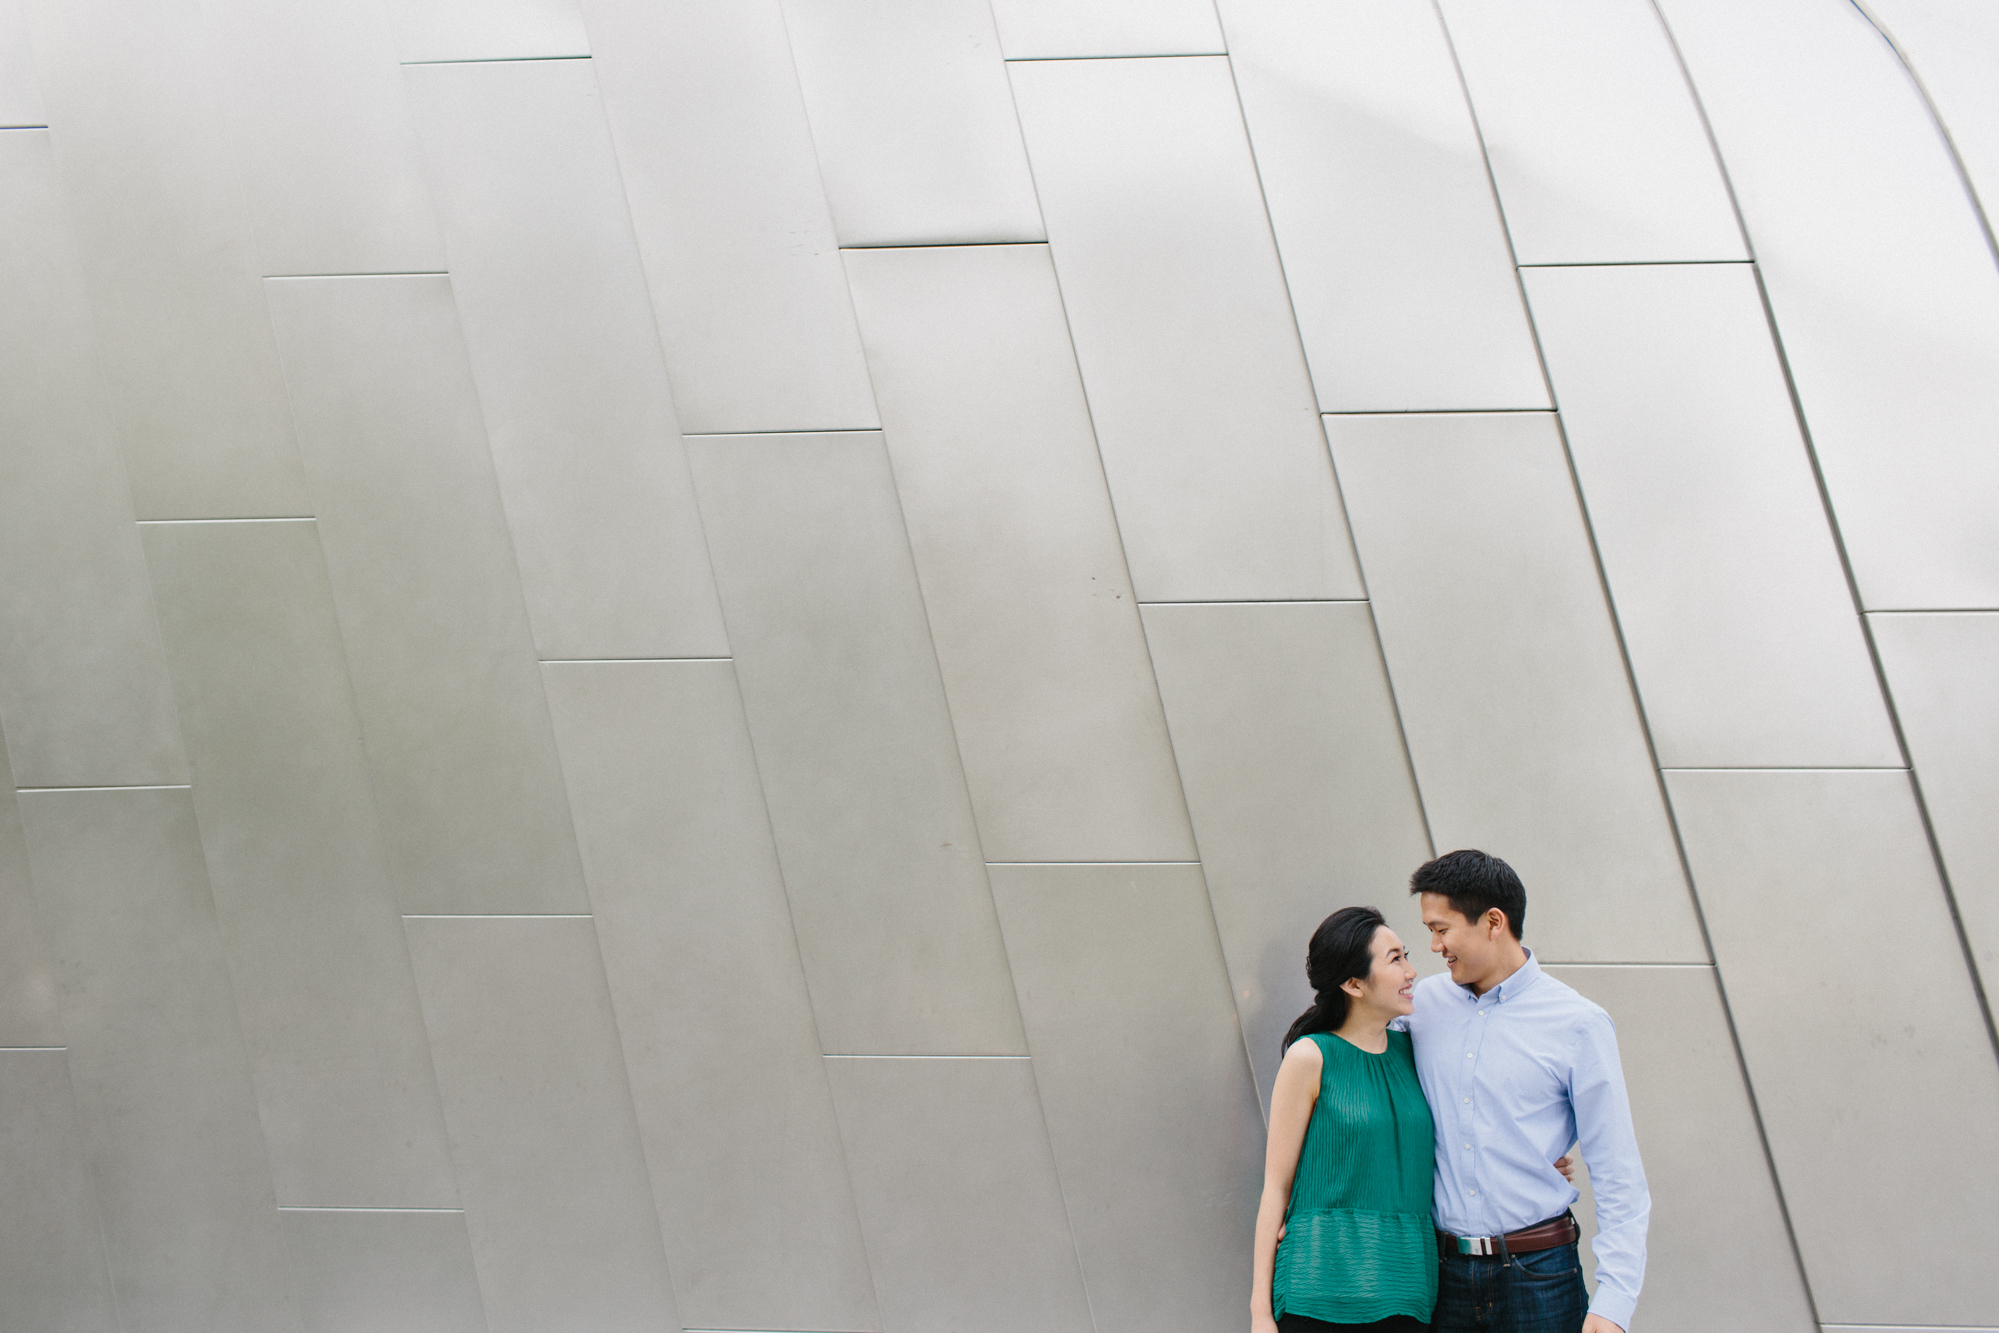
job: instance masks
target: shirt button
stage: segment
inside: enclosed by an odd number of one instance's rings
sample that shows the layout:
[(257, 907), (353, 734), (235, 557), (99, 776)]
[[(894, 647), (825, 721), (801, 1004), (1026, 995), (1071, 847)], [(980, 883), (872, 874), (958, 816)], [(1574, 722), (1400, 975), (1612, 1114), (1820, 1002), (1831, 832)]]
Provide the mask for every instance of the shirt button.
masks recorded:
[(1463, 1100), (1465, 1104), (1470, 1104), (1472, 1099), (1467, 1096)]
[(1474, 1189), (1469, 1191), (1470, 1196), (1476, 1197), (1478, 1192)]
[(1472, 1145), (1468, 1144), (1463, 1145), (1465, 1151), (1470, 1151)]
[(1465, 1058), (1473, 1058), (1473, 1054), (1470, 1052), (1465, 1052)]

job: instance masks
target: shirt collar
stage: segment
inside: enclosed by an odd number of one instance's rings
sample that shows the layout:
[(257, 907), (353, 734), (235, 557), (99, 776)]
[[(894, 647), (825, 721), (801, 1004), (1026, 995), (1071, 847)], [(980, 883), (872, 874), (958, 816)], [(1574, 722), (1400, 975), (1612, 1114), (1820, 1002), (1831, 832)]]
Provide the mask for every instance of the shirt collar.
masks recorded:
[(1476, 1004), (1489, 997), (1496, 1004), (1515, 999), (1526, 992), (1543, 974), (1541, 969), (1531, 949), (1525, 949), (1526, 959), (1524, 964), (1484, 996), (1477, 995), (1467, 986), (1459, 986), (1462, 992), (1468, 1000)]

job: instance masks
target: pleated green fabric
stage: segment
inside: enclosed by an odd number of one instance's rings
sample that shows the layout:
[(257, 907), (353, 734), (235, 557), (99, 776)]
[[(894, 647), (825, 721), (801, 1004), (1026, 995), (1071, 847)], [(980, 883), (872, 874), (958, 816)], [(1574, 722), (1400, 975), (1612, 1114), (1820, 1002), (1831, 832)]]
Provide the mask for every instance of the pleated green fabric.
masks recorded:
[(1300, 1153), (1283, 1237), (1276, 1255), (1272, 1289), (1274, 1314), (1294, 1313), (1334, 1323), (1366, 1323), (1404, 1314), (1428, 1323), (1435, 1303), (1438, 1260), (1432, 1216), (1433, 1121), (1417, 1078), (1410, 1036), (1391, 1030), (1385, 1053), (1373, 1055), (1328, 1032), (1310, 1035), (1324, 1056), (1321, 1086)]

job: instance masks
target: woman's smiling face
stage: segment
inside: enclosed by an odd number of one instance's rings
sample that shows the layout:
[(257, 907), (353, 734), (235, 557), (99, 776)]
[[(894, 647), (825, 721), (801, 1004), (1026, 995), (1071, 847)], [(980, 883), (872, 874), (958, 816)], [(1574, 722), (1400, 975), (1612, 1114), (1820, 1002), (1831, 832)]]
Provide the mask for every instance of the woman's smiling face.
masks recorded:
[(1343, 984), (1354, 1003), (1391, 1015), (1403, 1015), (1413, 1012), (1413, 985), (1417, 974), (1410, 962), (1406, 948), (1392, 929), (1384, 925), (1376, 929), (1371, 945), (1372, 967), (1367, 978), (1356, 978)]

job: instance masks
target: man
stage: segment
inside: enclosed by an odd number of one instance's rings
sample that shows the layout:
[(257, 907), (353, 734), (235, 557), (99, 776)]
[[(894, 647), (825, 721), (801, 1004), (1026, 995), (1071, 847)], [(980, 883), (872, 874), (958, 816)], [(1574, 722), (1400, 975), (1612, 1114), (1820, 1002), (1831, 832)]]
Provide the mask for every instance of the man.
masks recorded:
[[(1433, 1333), (1625, 1333), (1642, 1284), (1650, 1199), (1634, 1135), (1613, 1026), (1606, 1012), (1542, 970), (1521, 939), (1526, 906), (1524, 886), (1506, 862), (1479, 851), (1461, 849), (1426, 863), (1410, 878), (1432, 943), (1451, 971), (1419, 982), (1409, 1019), (1418, 1073), (1435, 1125), (1434, 1221), (1439, 1231), (1440, 1269)], [(1597, 1204), (1597, 1294), (1589, 1300), (1577, 1256), (1578, 1229), (1570, 1209), (1580, 1195), (1551, 1164), (1579, 1139)]]

